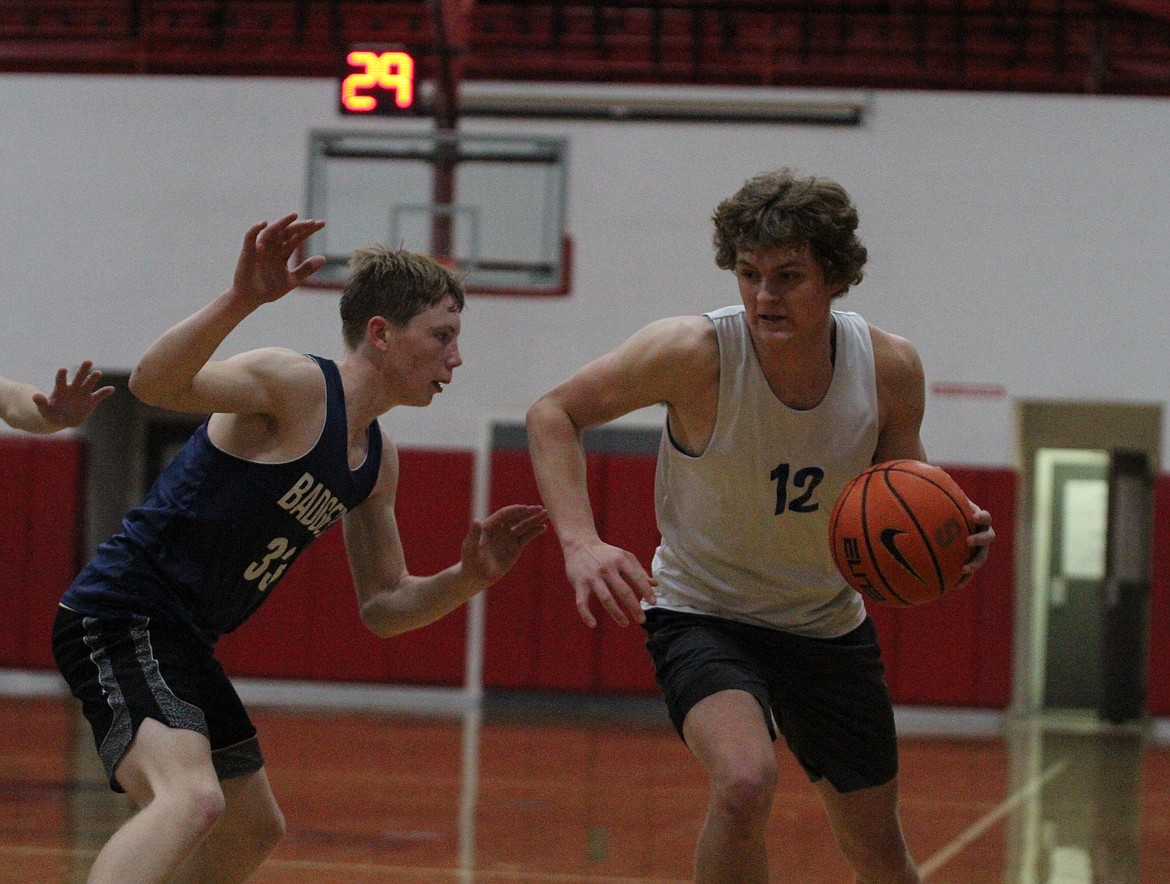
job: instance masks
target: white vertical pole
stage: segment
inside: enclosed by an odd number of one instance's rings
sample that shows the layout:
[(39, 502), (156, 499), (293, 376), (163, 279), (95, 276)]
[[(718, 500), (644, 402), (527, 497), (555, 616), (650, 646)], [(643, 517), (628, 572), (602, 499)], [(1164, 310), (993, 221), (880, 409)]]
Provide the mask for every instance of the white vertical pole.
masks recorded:
[[(479, 771), (479, 743), (483, 686), (483, 660), (485, 617), (485, 593), (480, 592), (468, 602), (466, 615), (464, 692), (466, 703), (463, 714), (459, 834), (459, 851), (461, 878), (467, 884), (474, 880), (476, 817)], [(484, 423), (474, 459), (472, 513), (473, 518), (484, 519), (489, 514), (490, 500), (491, 449), (494, 421), (489, 417)]]
[[(464, 691), (469, 705), (477, 704), (482, 700), (483, 686), (483, 654), (485, 619), (485, 593), (481, 592), (474, 596), (467, 605), (465, 644), (465, 670)], [(473, 469), (473, 484), (472, 517), (483, 520), (489, 514), (491, 473), (491, 443), (495, 421), (490, 417), (484, 421), (476, 451)]]

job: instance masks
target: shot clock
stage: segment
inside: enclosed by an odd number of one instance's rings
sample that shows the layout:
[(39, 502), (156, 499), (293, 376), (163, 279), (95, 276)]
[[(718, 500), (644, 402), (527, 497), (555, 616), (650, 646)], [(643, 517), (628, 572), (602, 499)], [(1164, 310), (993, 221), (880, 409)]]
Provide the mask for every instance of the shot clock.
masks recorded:
[(398, 115), (411, 112), (415, 101), (415, 59), (402, 46), (388, 44), (359, 44), (348, 48), (339, 82), (339, 110), (346, 115)]

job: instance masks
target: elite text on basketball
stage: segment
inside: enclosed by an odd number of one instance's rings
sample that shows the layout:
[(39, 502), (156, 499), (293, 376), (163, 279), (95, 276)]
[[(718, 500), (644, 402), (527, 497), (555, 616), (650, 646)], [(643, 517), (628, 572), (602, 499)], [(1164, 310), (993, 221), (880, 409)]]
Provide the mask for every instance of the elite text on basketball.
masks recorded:
[(854, 587), (865, 591), (880, 600), (882, 596), (874, 586), (863, 568), (858, 567), (862, 561), (858, 539), (854, 537), (845, 537), (842, 541), (846, 562), (849, 567), (850, 575), (854, 577), (857, 581)]

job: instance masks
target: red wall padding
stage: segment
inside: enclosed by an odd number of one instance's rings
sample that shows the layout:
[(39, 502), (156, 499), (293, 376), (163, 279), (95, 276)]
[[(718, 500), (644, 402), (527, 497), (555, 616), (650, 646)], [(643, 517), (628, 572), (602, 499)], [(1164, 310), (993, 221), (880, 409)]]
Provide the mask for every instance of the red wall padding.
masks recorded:
[(31, 450), (24, 437), (0, 435), (0, 480), (6, 490), (4, 511), (0, 516), (0, 595), (5, 611), (5, 628), (0, 629), (0, 665), (22, 664), (27, 619), (25, 586), (31, 522), (27, 517), (32, 488), (31, 461)]
[[(314, 541), (275, 588), (274, 594), (240, 630), (221, 639), (216, 653), (232, 675), (338, 681), (381, 682), (457, 685), (463, 682), (465, 610), (461, 608), (427, 627), (388, 640), (377, 638), (361, 623), (340, 524)], [(396, 516), (409, 570), (416, 575), (435, 573), (457, 562), (470, 519), (473, 482), (473, 454), (465, 451), (400, 450)]]
[[(488, 591), (486, 606), (484, 678), (485, 686), (513, 689), (589, 690), (595, 681), (597, 644), (594, 632), (585, 627), (576, 610), (572, 590), (564, 574), (563, 558), (553, 529), (530, 543), (516, 567)], [(539, 502), (539, 496), (527, 451), (501, 451), (493, 455), (490, 497), (492, 509), (510, 504)], [(587, 455), (589, 494), (595, 510), (599, 512), (603, 493), (604, 462), (598, 454)]]
[(84, 480), (84, 448), (81, 439), (65, 436), (47, 438), (0, 433), (0, 482), (6, 490), (6, 508), (0, 515), (0, 601), (5, 613), (5, 626), (0, 632), (0, 665), (41, 669), (53, 667), (50, 645), (51, 626), (62, 594), (78, 570), (83, 546)]
[(946, 468), (972, 501), (991, 513), (997, 536), (987, 562), (965, 586), (932, 603), (916, 608), (896, 609), (869, 603), (882, 643), (888, 683), (895, 702), (905, 704), (1003, 708), (1009, 704), (1012, 673), (1016, 477), (1013, 470)]
[[(400, 476), (396, 511), (408, 569), (415, 574), (433, 574), (459, 561), (462, 542), (471, 524), (474, 456), (470, 451), (412, 451), (400, 452)], [(391, 681), (406, 683), (453, 685), (463, 684), (466, 610), (462, 607), (427, 627), (401, 635), (386, 642), (387, 675)]]
[(1170, 635), (1170, 474), (1162, 474), (1156, 478), (1154, 490), (1154, 521), (1152, 557), (1152, 577), (1150, 607), (1147, 710), (1154, 715), (1170, 715), (1170, 654), (1166, 654), (1166, 637)]
[[(644, 646), (644, 633), (638, 624), (621, 627), (594, 601), (591, 607), (599, 625), (591, 630), (582, 621), (576, 609), (574, 594), (564, 572), (564, 561), (555, 532), (551, 530), (531, 544), (514, 570), (487, 593), (484, 680), (487, 687), (593, 692), (644, 693), (658, 690)], [(604, 540), (632, 551), (648, 570), (658, 537), (653, 508), (654, 457), (587, 454), (589, 492), (599, 532)], [(499, 451), (493, 456), (491, 498), (493, 507), (539, 500), (529, 456), (525, 451)]]
[[(660, 540), (653, 506), (656, 457), (652, 455), (609, 455), (604, 482), (604, 500), (601, 521), (604, 540), (633, 552), (649, 573), (653, 554)], [(623, 628), (606, 615), (598, 617), (598, 667), (594, 688), (603, 692), (645, 693), (658, 691), (652, 664), (646, 651), (644, 630), (635, 623)]]
[[(458, 685), (464, 680), (464, 608), (427, 627), (390, 640), (376, 639), (360, 622), (340, 528), (336, 526), (307, 550), (252, 620), (220, 643), (219, 653), (229, 671), (239, 675), (335, 681)], [(1012, 470), (951, 467), (949, 471), (972, 499), (992, 513), (998, 537), (988, 562), (969, 585), (930, 605), (906, 610), (870, 606), (881, 636), (891, 691), (897, 703), (994, 708), (1009, 704), (1012, 672), (1016, 475)], [(487, 592), (484, 678), (486, 687), (591, 692), (640, 693), (657, 691), (639, 627), (620, 628), (594, 603), (599, 626), (591, 631), (578, 617), (556, 536), (551, 530), (528, 546), (515, 569)], [(6, 511), (0, 514), (0, 601), (6, 612), (6, 628), (0, 631), (0, 666), (52, 668), (48, 636), (59, 598), (81, 563), (84, 486), (84, 447), (79, 438), (0, 435), (0, 479), (8, 491)], [(471, 452), (402, 450), (397, 515), (409, 569), (418, 574), (432, 573), (455, 563), (470, 518), (474, 476)], [(590, 494), (603, 538), (632, 551), (647, 568), (658, 539), (653, 510), (654, 456), (591, 453), (588, 457)], [(1160, 637), (1170, 632), (1170, 474), (1156, 477), (1151, 604), (1148, 709), (1153, 715), (1170, 715), (1170, 655), (1162, 654)], [(527, 452), (501, 450), (493, 456), (491, 507), (539, 500)]]

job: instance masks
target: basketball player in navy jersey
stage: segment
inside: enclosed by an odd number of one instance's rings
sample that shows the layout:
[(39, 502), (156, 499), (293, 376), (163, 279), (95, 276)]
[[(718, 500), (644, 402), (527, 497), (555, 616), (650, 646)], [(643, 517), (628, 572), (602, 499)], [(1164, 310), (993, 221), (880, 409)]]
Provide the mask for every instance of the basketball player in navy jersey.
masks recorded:
[[(829, 511), (843, 486), (870, 464), (897, 458), (926, 459), (920, 433), (925, 398), (922, 365), (912, 344), (831, 305), (861, 278), (867, 252), (855, 235), (857, 214), (846, 192), (834, 182), (780, 171), (753, 178), (714, 212), (716, 263), (736, 275), (741, 303), (705, 314), (655, 321), (539, 399), (528, 411), (527, 428), (539, 488), (561, 542), (580, 617), (593, 627), (595, 601), (618, 623), (642, 622), (672, 722), (710, 778), (709, 809), (694, 852), (696, 882), (766, 882), (769, 872), (764, 836), (779, 772), (773, 742), (779, 733), (816, 786), (840, 848), (861, 882), (918, 882), (898, 817), (895, 724), (875, 631), (859, 596), (835, 570), (828, 541)], [(586, 490), (582, 431), (656, 403), (666, 405), (666, 423), (658, 459), (655, 496), (661, 539), (649, 576), (633, 554), (600, 540)], [(971, 504), (977, 526), (965, 580), (982, 564), (994, 535), (988, 513)]]
[(97, 387), (102, 375), (100, 371), (92, 369), (92, 362), (84, 361), (70, 379), (65, 368), (58, 369), (53, 389), (47, 394), (34, 385), (0, 376), (0, 419), (13, 428), (37, 434), (49, 434), (68, 428), (80, 426), (89, 416), (100, 402), (115, 392), (113, 386)]
[(428, 406), (461, 363), (458, 341), (465, 292), (457, 275), (427, 257), (377, 248), (356, 252), (340, 305), (345, 349), (339, 362), (277, 348), (253, 350), (219, 361), (211, 357), (230, 332), (253, 311), (295, 289), (324, 263), (320, 255), (288, 268), (295, 250), (324, 223), (290, 216), (248, 230), (230, 289), (165, 333), (144, 354), (129, 379), (132, 392), (151, 405), (211, 415), (167, 467), (142, 504), (126, 515), (121, 531), (101, 546), (63, 597), (52, 640), (56, 661), (91, 724), (112, 788), (130, 794), (138, 810), (101, 849), (89, 873), (92, 882), (236, 881), (245, 879), (274, 848), (283, 831), (283, 818), (269, 785), (255, 729), (213, 652), (215, 641), (254, 613), (307, 544), (341, 520), (361, 618), (378, 636), (391, 636), (437, 620), (497, 580), (514, 564), (525, 544), (544, 530), (547, 516), (541, 506), (511, 505), (471, 524), (457, 564), (428, 577), (408, 574), (393, 511), (399, 467), (396, 450), (375, 419), (396, 405)]

